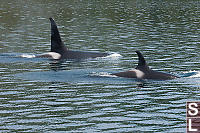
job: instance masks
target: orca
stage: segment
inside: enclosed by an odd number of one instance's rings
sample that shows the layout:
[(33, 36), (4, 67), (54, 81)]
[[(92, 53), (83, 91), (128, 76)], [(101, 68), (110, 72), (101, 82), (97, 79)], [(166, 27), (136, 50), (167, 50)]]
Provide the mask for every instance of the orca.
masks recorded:
[(177, 76), (170, 74), (162, 72), (155, 71), (151, 69), (150, 69), (145, 60), (143, 56), (140, 51), (134, 51), (137, 53), (138, 57), (138, 64), (136, 68), (128, 71), (116, 73), (110, 74), (113, 75), (121, 77), (131, 78), (144, 79), (161, 80), (168, 80), (178, 78)]
[(91, 52), (79, 51), (69, 50), (64, 44), (61, 39), (61, 37), (56, 24), (54, 20), (51, 18), (49, 18), (51, 25), (51, 48), (50, 52), (42, 54), (36, 57), (43, 57), (55, 59), (78, 59), (76, 60), (91, 58), (104, 57), (109, 55), (111, 55), (107, 53), (95, 52)]

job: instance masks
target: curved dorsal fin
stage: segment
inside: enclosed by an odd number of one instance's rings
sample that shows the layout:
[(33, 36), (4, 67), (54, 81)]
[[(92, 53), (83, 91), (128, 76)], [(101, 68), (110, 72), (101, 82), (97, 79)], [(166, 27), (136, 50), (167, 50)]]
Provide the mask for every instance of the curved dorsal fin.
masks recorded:
[(141, 51), (136, 51), (136, 52), (138, 56), (138, 64), (136, 68), (137, 69), (144, 68), (142, 69), (147, 68), (145, 69), (149, 68), (148, 65), (147, 65), (145, 60), (143, 56), (140, 52)]
[(57, 26), (55, 22), (52, 18), (49, 18), (49, 19), (51, 23), (51, 52), (56, 52), (61, 54), (65, 52), (66, 50), (67, 52), (67, 49), (63, 43), (60, 36)]

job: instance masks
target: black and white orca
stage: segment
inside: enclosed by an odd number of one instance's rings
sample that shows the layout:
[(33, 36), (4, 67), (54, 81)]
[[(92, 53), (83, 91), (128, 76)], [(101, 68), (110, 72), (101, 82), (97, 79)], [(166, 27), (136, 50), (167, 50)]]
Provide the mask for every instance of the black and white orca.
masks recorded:
[(64, 44), (61, 39), (61, 37), (58, 30), (57, 26), (55, 22), (52, 18), (49, 18), (51, 25), (51, 51), (47, 53), (40, 55), (35, 57), (43, 57), (55, 59), (77, 59), (77, 60), (90, 58), (103, 57), (110, 55), (109, 53), (92, 52), (77, 51), (69, 50)]
[(136, 52), (138, 56), (138, 64), (136, 68), (128, 71), (116, 73), (111, 74), (111, 75), (115, 75), (116, 76), (130, 78), (145, 79), (162, 80), (168, 80), (178, 78), (178, 77), (174, 75), (161, 72), (155, 71), (151, 69), (150, 69), (145, 60), (143, 56), (140, 52), (141, 51), (136, 51)]

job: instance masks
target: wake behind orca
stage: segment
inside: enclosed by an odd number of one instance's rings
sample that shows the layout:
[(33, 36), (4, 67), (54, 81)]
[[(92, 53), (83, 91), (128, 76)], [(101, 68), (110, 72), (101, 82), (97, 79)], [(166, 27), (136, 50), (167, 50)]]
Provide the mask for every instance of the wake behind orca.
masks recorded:
[(46, 53), (35, 57), (43, 57), (55, 59), (77, 59), (77, 60), (90, 58), (103, 57), (110, 55), (109, 53), (92, 52), (77, 51), (69, 50), (64, 44), (61, 39), (61, 37), (56, 24), (54, 20), (51, 18), (49, 18), (51, 25), (51, 51), (48, 53)]
[(163, 80), (168, 80), (178, 78), (178, 77), (174, 75), (161, 72), (155, 71), (151, 69), (150, 69), (145, 60), (143, 56), (140, 52), (141, 51), (136, 51), (137, 54), (139, 59), (138, 62), (138, 64), (136, 68), (135, 69), (123, 72), (116, 73), (110, 74), (113, 75), (121, 77), (131, 78), (146, 79)]

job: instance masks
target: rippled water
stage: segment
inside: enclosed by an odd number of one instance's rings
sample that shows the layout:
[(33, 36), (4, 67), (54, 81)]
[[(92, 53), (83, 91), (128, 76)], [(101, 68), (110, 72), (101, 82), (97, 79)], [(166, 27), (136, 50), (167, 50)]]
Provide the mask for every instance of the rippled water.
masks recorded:
[[(200, 23), (200, 5), (198, 1), (184, 1), (179, 2), (173, 1), (158, 2), (142, 1), (122, 1), (116, 0), (108, 1), (70, 0), (66, 1), (62, 0), (56, 2), (50, 1), (35, 0), (29, 1), (8, 1), (0, 0), (0, 31), (1, 35), (0, 40), (0, 71), (1, 75), (0, 80), (0, 99), (1, 103), (0, 108), (0, 131), (5, 132), (116, 132), (185, 132), (186, 119), (185, 116), (185, 107), (186, 101), (190, 101), (199, 100), (200, 84), (199, 56), (200, 46)], [(88, 51), (113, 52), (123, 55), (119, 59), (105, 58), (91, 59), (80, 61), (66, 61), (61, 63), (46, 59), (26, 58), (19, 58), (19, 56), (24, 54), (33, 55), (50, 51), (50, 30), (49, 17), (53, 17), (57, 23), (63, 40), (70, 49)], [(179, 79), (164, 81), (146, 81), (142, 82), (134, 79), (121, 78), (108, 76), (110, 73), (124, 71), (133, 68), (137, 65), (137, 61), (136, 50), (140, 50), (144, 55), (149, 65), (156, 70), (168, 72), (181, 76)]]

